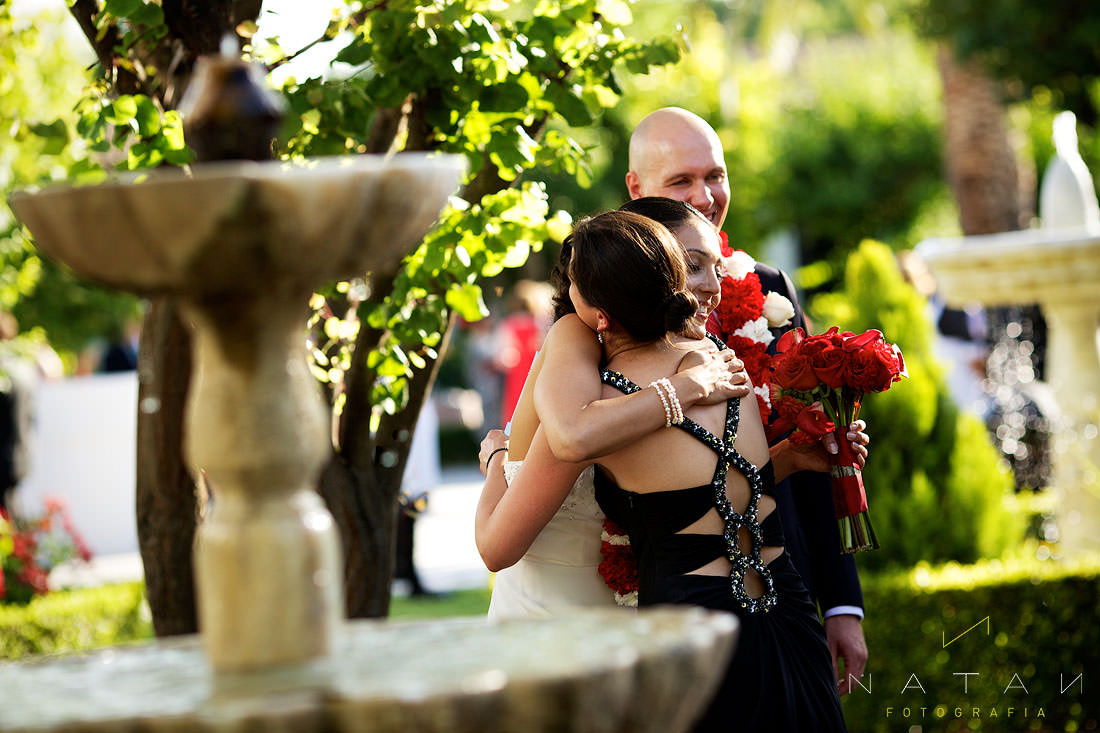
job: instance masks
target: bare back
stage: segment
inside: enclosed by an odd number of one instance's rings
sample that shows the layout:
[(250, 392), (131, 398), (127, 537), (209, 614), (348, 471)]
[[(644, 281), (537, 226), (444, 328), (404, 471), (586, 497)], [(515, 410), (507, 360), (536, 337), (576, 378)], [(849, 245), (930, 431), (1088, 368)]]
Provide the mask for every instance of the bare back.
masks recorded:
[[(714, 475), (717, 457), (714, 451), (691, 434), (678, 429), (664, 429), (650, 434), (596, 461), (617, 485), (627, 491), (641, 494), (681, 490), (709, 483)], [(608, 369), (619, 373), (641, 387), (676, 372), (689, 352), (699, 349), (712, 350), (716, 348), (710, 341), (676, 338), (669, 344), (655, 344), (632, 349), (615, 356), (607, 365)], [(754, 393), (741, 398), (739, 431), (733, 446), (754, 466), (761, 467), (769, 460), (769, 450)], [(685, 416), (716, 436), (723, 434), (727, 408), (725, 402), (712, 405), (694, 406), (685, 410)], [(750, 487), (744, 475), (737, 471), (728, 471), (726, 478), (726, 496), (734, 509), (742, 513), (750, 502)], [(714, 508), (682, 531), (683, 534), (723, 534), (725, 524)], [(731, 564), (723, 556), (695, 570), (696, 574), (727, 575)], [(763, 496), (756, 510), (760, 522), (775, 509), (774, 498)], [(765, 547), (760, 557), (766, 564), (783, 552), (782, 547)], [(750, 595), (759, 595), (762, 589), (755, 578), (746, 578), (746, 589)], [(606, 398), (621, 394), (615, 387), (605, 385), (602, 397)], [(739, 544), (747, 552), (750, 539), (745, 535), (739, 537)]]

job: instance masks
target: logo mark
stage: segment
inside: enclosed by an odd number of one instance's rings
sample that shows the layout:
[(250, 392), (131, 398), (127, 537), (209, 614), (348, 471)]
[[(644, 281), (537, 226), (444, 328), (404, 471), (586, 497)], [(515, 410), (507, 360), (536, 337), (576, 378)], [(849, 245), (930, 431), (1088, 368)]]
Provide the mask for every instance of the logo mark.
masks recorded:
[(990, 616), (987, 616), (982, 619), (949, 641), (946, 638), (946, 632), (943, 631), (942, 648), (945, 648), (980, 626), (984, 623), (986, 627), (986, 635), (990, 636)]

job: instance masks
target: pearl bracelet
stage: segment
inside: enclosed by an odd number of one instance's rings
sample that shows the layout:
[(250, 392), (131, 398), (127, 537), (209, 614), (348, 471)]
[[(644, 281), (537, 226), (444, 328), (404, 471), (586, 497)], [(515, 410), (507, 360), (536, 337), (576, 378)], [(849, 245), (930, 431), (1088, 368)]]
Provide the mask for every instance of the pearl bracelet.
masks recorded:
[(680, 425), (684, 420), (684, 416), (682, 407), (675, 388), (667, 377), (657, 380), (666, 390), (671, 409), (671, 424)]
[(665, 427), (670, 427), (672, 424), (672, 414), (669, 402), (663, 390), (663, 386), (658, 379), (657, 381), (651, 382), (649, 386), (654, 388), (664, 408), (665, 416), (666, 418)]

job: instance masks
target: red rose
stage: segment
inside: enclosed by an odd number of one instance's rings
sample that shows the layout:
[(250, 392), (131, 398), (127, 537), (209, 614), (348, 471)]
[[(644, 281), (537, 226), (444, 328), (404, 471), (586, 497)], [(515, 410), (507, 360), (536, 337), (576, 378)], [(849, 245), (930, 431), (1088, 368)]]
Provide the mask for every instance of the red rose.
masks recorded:
[(893, 354), (893, 350), (882, 341), (880, 346), (874, 343), (871, 348), (866, 348), (852, 352), (848, 355), (849, 363), (849, 385), (858, 392), (881, 392), (888, 388), (899, 371), (898, 361)]
[(796, 328), (787, 331), (781, 335), (776, 345), (776, 352), (780, 354), (784, 353), (800, 344), (806, 337), (805, 331), (801, 328)]
[(833, 388), (839, 388), (845, 385), (848, 365), (848, 355), (840, 348), (833, 344), (811, 356), (811, 362), (816, 376), (827, 386)]
[(832, 334), (827, 333), (809, 336), (799, 344), (800, 353), (808, 358), (812, 359), (825, 350), (835, 348), (832, 339)]
[(894, 381), (899, 381), (900, 379), (908, 377), (907, 369), (903, 355), (899, 347), (895, 343), (892, 348), (898, 364), (898, 371), (894, 378)]
[(857, 351), (864, 348), (875, 341), (885, 341), (882, 332), (876, 329), (870, 329), (861, 334), (851, 336), (844, 341), (844, 349), (849, 352), (853, 351)]
[(793, 350), (777, 355), (773, 361), (773, 381), (783, 389), (799, 391), (808, 391), (814, 389), (820, 381), (815, 374), (810, 359), (803, 355), (800, 350)]
[(799, 414), (796, 423), (798, 430), (812, 437), (820, 438), (835, 429), (835, 425), (826, 415), (820, 405), (806, 406)]

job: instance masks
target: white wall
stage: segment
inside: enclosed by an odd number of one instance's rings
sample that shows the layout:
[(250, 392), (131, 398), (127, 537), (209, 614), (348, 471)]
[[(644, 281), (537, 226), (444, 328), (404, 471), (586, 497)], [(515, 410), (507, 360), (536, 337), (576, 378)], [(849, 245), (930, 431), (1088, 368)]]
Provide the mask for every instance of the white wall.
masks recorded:
[(17, 501), (24, 511), (35, 513), (41, 510), (43, 497), (56, 496), (66, 500), (74, 523), (96, 555), (138, 552), (135, 509), (137, 377), (135, 371), (113, 374), (93, 375), (39, 382), (36, 392), (34, 413), (35, 418), (30, 471), (17, 490)]

